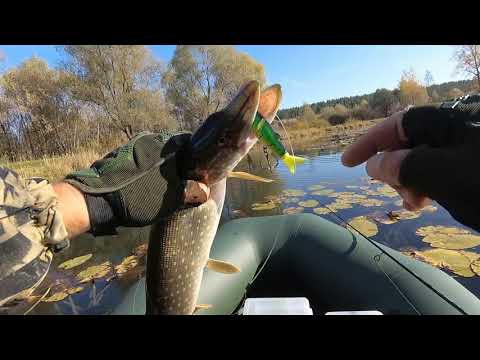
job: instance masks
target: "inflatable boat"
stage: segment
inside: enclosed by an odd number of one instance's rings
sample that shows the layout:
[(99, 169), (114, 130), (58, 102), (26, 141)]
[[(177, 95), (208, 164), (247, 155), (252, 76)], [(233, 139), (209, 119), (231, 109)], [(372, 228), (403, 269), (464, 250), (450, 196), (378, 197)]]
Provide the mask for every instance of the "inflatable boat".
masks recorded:
[[(294, 214), (290, 215), (236, 219), (219, 227), (211, 252), (212, 258), (231, 262), (241, 269), (240, 273), (227, 275), (205, 270), (198, 304), (211, 304), (209, 309), (198, 310), (197, 315), (226, 315), (241, 314), (246, 299), (265, 298), (306, 298), (314, 315), (321, 315), (332, 312), (345, 311), (376, 311), (384, 315), (397, 314), (480, 314), (480, 300), (445, 272), (364, 237), (355, 232), (312, 214)], [(128, 290), (127, 295), (113, 313), (118, 314), (145, 314), (145, 282), (143, 278)]]

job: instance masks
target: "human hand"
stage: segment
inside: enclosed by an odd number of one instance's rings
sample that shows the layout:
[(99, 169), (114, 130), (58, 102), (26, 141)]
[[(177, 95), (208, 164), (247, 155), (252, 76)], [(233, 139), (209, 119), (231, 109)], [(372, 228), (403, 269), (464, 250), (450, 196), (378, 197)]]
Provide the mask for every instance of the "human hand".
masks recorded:
[(480, 189), (478, 185), (480, 172), (477, 164), (477, 155), (480, 149), (480, 97), (474, 96), (464, 100), (460, 99), (451, 103), (418, 107), (394, 114), (383, 122), (370, 130), (347, 149), (342, 156), (342, 163), (347, 166), (355, 166), (367, 161), (366, 168), (370, 176), (385, 182), (395, 188), (403, 199), (405, 208), (409, 210), (417, 210), (427, 205), (433, 199), (446, 208), (455, 219), (475, 229), (480, 229)]

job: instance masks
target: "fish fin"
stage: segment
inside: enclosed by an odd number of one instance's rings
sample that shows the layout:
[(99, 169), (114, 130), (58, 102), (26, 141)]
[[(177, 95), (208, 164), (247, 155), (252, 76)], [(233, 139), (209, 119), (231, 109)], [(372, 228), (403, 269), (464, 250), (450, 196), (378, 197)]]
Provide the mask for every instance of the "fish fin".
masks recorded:
[(287, 152), (281, 157), (282, 162), (286, 165), (289, 171), (292, 175), (295, 173), (295, 167), (297, 164), (299, 165), (304, 163), (305, 159), (297, 156), (292, 156)]
[(274, 180), (265, 178), (255, 175), (245, 172), (229, 172), (227, 176), (227, 177), (232, 178), (237, 178), (246, 180), (263, 182), (268, 183), (274, 182)]
[(212, 259), (208, 259), (206, 266), (209, 269), (213, 271), (222, 273), (226, 274), (230, 274), (237, 273), (241, 271), (238, 267), (231, 263), (223, 261)]
[(199, 311), (201, 310), (205, 310), (209, 309), (213, 307), (211, 304), (197, 304), (194, 309), (193, 314), (194, 314)]

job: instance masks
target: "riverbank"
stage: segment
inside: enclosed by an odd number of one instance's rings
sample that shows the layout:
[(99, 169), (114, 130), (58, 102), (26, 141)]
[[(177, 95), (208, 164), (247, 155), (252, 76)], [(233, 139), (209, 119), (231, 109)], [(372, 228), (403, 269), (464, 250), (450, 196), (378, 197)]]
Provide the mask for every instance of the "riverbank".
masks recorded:
[[(308, 150), (315, 150), (324, 151), (342, 148), (348, 145), (372, 127), (384, 119), (377, 119), (366, 121), (357, 121), (339, 125), (322, 127), (314, 127), (299, 129), (290, 128), (287, 123), (286, 129), (295, 152), (302, 152)], [(67, 174), (72, 171), (88, 167), (96, 160), (105, 155), (91, 149), (84, 149), (76, 153), (54, 157), (18, 162), (0, 162), (0, 166), (4, 166), (16, 171), (23, 177), (43, 177), (53, 182), (60, 180)], [(285, 132), (281, 129), (276, 129), (282, 138), (282, 141), (288, 149), (290, 146), (286, 137)], [(262, 151), (261, 145), (257, 145), (253, 151)]]

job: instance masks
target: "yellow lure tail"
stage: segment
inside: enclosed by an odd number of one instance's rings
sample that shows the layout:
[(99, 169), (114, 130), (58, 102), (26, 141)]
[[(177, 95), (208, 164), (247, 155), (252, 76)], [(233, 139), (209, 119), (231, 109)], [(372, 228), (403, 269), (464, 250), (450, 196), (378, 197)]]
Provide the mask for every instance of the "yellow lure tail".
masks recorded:
[(295, 165), (299, 165), (304, 163), (305, 159), (297, 156), (291, 156), (288, 152), (284, 152), (286, 153), (281, 157), (282, 162), (286, 165), (289, 171), (292, 175), (295, 173)]

